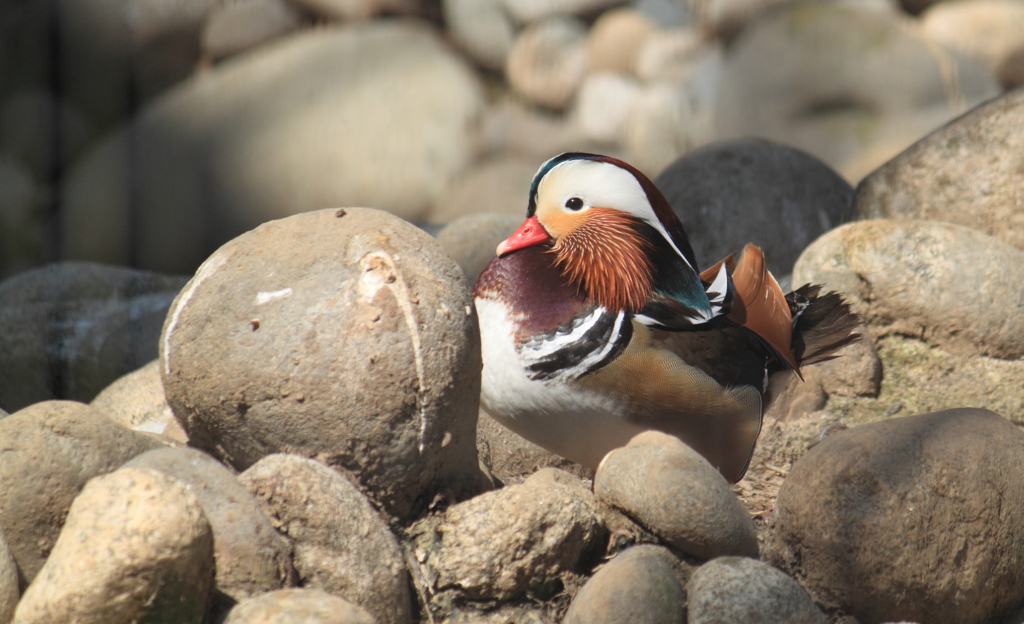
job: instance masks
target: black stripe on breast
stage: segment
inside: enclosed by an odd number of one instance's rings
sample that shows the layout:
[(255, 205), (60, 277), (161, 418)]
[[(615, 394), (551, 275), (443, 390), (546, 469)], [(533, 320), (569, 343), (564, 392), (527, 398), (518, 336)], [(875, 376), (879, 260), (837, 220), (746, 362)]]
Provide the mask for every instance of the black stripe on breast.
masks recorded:
[[(576, 340), (526, 366), (526, 374), (530, 379), (540, 381), (558, 377), (575, 379), (600, 369), (612, 361), (626, 348), (632, 336), (632, 323), (628, 314), (605, 311), (589, 330)], [(560, 329), (552, 339), (556, 339), (571, 332), (575, 324), (571, 323)]]

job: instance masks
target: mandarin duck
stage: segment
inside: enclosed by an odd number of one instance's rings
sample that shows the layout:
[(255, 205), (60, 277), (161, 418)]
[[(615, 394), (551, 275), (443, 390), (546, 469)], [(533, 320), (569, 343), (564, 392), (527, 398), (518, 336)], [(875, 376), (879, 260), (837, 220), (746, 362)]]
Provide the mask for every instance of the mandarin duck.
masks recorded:
[(854, 332), (859, 320), (837, 293), (820, 294), (820, 286), (806, 285), (786, 296), (767, 268), (761, 250), (752, 244), (701, 272), (683, 227), (662, 194), (646, 176), (621, 160), (593, 154), (565, 153), (543, 163), (531, 184), (526, 221), (501, 244), (473, 287), (480, 328), (483, 360), (481, 403), (486, 412), (517, 434), (559, 455), (595, 470), (605, 455), (644, 430), (657, 429), (676, 436), (703, 455), (731, 483), (744, 476), (777, 380), (800, 372), (801, 367), (833, 358), (837, 350), (859, 338)]

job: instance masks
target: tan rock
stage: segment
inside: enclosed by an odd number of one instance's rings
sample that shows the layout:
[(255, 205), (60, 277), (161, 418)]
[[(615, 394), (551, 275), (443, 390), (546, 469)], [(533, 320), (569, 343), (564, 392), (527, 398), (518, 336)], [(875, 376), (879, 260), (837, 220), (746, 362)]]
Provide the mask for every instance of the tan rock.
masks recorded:
[(187, 443), (189, 438), (177, 421), (166, 400), (160, 375), (158, 360), (153, 360), (142, 368), (121, 377), (102, 391), (90, 404), (100, 410), (117, 423), (132, 430), (161, 435), (178, 442)]
[(509, 54), (506, 66), (506, 78), (516, 92), (537, 104), (559, 110), (569, 106), (581, 85), (588, 70), (586, 43), (586, 26), (579, 20), (568, 17), (552, 17), (531, 25), (522, 31), (516, 39)]
[(306, 624), (377, 624), (377, 621), (362, 609), (339, 597), (317, 589), (282, 589), (245, 600), (232, 609), (224, 624), (293, 624), (299, 622)]
[(593, 24), (587, 38), (587, 53), (591, 72), (609, 72), (627, 75), (632, 72), (640, 49), (646, 39), (656, 31), (657, 27), (651, 20), (641, 13), (631, 8), (619, 8), (604, 12)]

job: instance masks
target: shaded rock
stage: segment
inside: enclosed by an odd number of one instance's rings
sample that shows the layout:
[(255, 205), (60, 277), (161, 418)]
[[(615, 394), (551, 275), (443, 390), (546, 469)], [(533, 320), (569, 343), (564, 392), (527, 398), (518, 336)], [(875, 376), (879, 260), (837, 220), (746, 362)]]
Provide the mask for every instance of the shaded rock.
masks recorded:
[(677, 559), (665, 548), (652, 545), (639, 545), (620, 553), (597, 572), (576, 595), (564, 619), (564, 624), (621, 624), (627, 622), (634, 624), (685, 624), (687, 597), (684, 587), (688, 575), (681, 570)]
[(594, 496), (576, 477), (556, 469), (548, 468), (536, 473), (521, 484), (486, 493), (449, 508), (438, 523), (424, 522), (412, 528), (418, 557), (428, 581), (437, 591), (452, 590), (464, 598), (505, 600), (520, 596), (529, 591), (548, 595), (563, 572), (575, 570), (599, 543), (604, 535), (604, 529)]
[(695, 571), (687, 588), (689, 600), (687, 610), (689, 624), (826, 624), (828, 619), (796, 581), (782, 572), (761, 561), (739, 557), (722, 557), (706, 563)]
[(377, 624), (375, 620), (362, 609), (339, 597), (320, 590), (303, 588), (278, 590), (245, 600), (232, 609), (224, 624), (292, 624), (298, 622), (305, 624)]
[(848, 219), (853, 193), (851, 186), (829, 167), (811, 155), (779, 144), (757, 139), (743, 139), (715, 143), (690, 152), (672, 164), (655, 179), (656, 186), (661, 190), (686, 229), (700, 266), (708, 266), (730, 254), (738, 251), (749, 241), (762, 247), (770, 270), (778, 277), (788, 274), (804, 248), (825, 232)]
[(358, 489), (337, 472), (313, 460), (285, 454), (275, 454), (264, 458), (240, 475), (239, 479), (253, 494), (277, 529), (291, 540), (294, 550), (294, 564), (302, 587), (322, 590), (341, 597), (366, 610), (378, 624), (407, 624), (411, 622), (408, 575), (397, 540), (378, 513)]
[(199, 504), (186, 485), (153, 470), (125, 468), (91, 480), (71, 505), (67, 520), (49, 558), (23, 596), (13, 620), (17, 624), (71, 622), (86, 624), (127, 624), (143, 621), (163, 621), (200, 624), (203, 620), (214, 577), (213, 534)]
[(503, 0), (504, 9), (519, 23), (530, 23), (557, 16), (593, 14), (599, 10), (618, 3), (618, 0), (562, 0), (558, 2), (552, 2), (548, 0)]
[(505, 71), (508, 82), (516, 92), (536, 104), (555, 109), (564, 109), (571, 103), (583, 81), (588, 69), (586, 42), (586, 27), (580, 20), (567, 17), (551, 17), (526, 28), (517, 37), (509, 53)]
[(1024, 529), (1021, 525), (1024, 485), (1014, 476), (1024, 469), (1024, 432), (993, 412), (967, 408), (898, 418), (856, 427), (825, 438), (795, 464), (779, 493), (774, 544), (767, 554), (768, 562), (789, 568), (816, 600), (827, 609), (840, 608), (863, 622), (904, 620), (930, 623), (979, 622), (993, 617), (1024, 600)]
[(93, 399), (98, 392), (122, 375), (137, 369), (156, 357), (160, 327), (172, 300), (187, 278), (81, 262), (61, 262), (22, 273), (0, 283), (0, 326), (5, 328), (0, 338), (0, 404), (9, 411), (52, 398)]
[(389, 214), (370, 208), (319, 210), (268, 223), (221, 247), (199, 270), (170, 309), (161, 342), (162, 377), (168, 402), (189, 436), (190, 442), (242, 471), (270, 453), (287, 452), (317, 457), (351, 472), (390, 513), (403, 517), (423, 508), (440, 488), (462, 496), (475, 490), (479, 476), (474, 440), (481, 366), (477, 323), (468, 288), (458, 267), (425, 232)]
[(865, 178), (858, 186), (855, 201), (855, 211), (858, 218), (891, 218), (948, 221), (983, 231), (1024, 250), (1024, 148), (1024, 90), (1016, 90), (979, 107), (921, 140)]
[(160, 375), (158, 360), (154, 360), (134, 372), (124, 375), (106, 388), (92, 401), (91, 405), (119, 424), (133, 430), (161, 435), (178, 442), (187, 443), (189, 438), (177, 421), (165, 397)]
[(782, 390), (767, 406), (764, 412), (764, 417), (779, 421), (790, 421), (802, 418), (825, 407), (828, 401), (828, 395), (824, 389), (823, 385), (816, 369), (811, 368), (804, 371), (802, 380), (795, 375), (788, 377)]
[(68, 401), (49, 401), (30, 406), (0, 420), (0, 448), (4, 448), (4, 460), (0, 465), (0, 525), (19, 570), (22, 588), (34, 578), (53, 548), (72, 502), (89, 479), (115, 469), (136, 455), (161, 446), (155, 438), (133, 432), (114, 423), (98, 410), (82, 404)]
[(484, 162), (462, 173), (443, 190), (425, 219), (429, 223), (449, 223), (465, 216), (480, 214), (493, 215), (513, 215), (525, 219), (528, 203), (530, 184), (540, 164), (537, 160), (518, 157), (503, 157)]
[(850, 223), (824, 235), (804, 251), (794, 269), (793, 283), (819, 283), (843, 293), (874, 333), (896, 333), (915, 336), (958, 354), (984, 354), (1013, 360), (1024, 355), (1024, 316), (1006, 313), (1024, 307), (1024, 252), (985, 234), (961, 226), (936, 222), (875, 220)]
[(587, 51), (590, 69), (594, 72), (608, 72), (627, 75), (632, 72), (639, 50), (647, 38), (657, 30), (655, 23), (641, 13), (631, 8), (619, 8), (604, 12), (593, 24), (587, 38)]
[(837, 167), (867, 147), (921, 117), (927, 109), (938, 112), (926, 115), (928, 124), (920, 128), (921, 135), (981, 101), (999, 94), (999, 87), (993, 75), (980, 63), (934, 44), (893, 14), (860, 9), (853, 5), (837, 2), (795, 2), (756, 21), (738, 37), (726, 58), (715, 117), (716, 136), (723, 139), (758, 136), (801, 148)]
[(926, 34), (943, 45), (961, 52), (981, 61), (1000, 78), (1006, 89), (1016, 85), (1002, 81), (1001, 73), (1007, 61), (1024, 53), (1024, 5), (1014, 0), (954, 0), (940, 3), (929, 8), (921, 14), (921, 27)]
[(220, 59), (246, 50), (299, 28), (299, 15), (283, 0), (235, 0), (219, 6), (213, 10), (206, 22), (202, 32), (202, 49), (204, 54), (214, 59)]
[(472, 285), (490, 260), (494, 258), (497, 245), (513, 233), (523, 220), (523, 217), (510, 214), (476, 214), (456, 219), (438, 233), (436, 238), (438, 243), (457, 263), (465, 276), (467, 285)]
[(2, 529), (0, 529), (0, 622), (7, 624), (13, 616), (18, 601), (20, 597), (17, 567), (8, 546)]
[(277, 533), (255, 499), (230, 471), (207, 454), (192, 448), (167, 448), (150, 451), (134, 458), (124, 466), (158, 471), (183, 483), (197, 499), (213, 531), (216, 563), (216, 588), (235, 601), (295, 584), (295, 572), (292, 565), (290, 544)]
[(39, 262), (45, 245), (43, 221), (40, 214), (41, 196), (30, 171), (5, 156), (0, 156), (0, 279), (27, 270)]
[(539, 470), (546, 468), (557, 468), (581, 478), (590, 479), (591, 475), (588, 469), (532, 443), (499, 423), (485, 412), (481, 411), (478, 420), (477, 439), (478, 455), (491, 474), (505, 484), (518, 483)]
[(473, 154), (470, 129), (483, 104), (479, 82), (465, 62), (443, 47), (432, 30), (409, 22), (383, 21), (335, 28), (310, 29), (221, 64), (177, 88), (141, 111), (131, 125), (100, 142), (68, 171), (62, 195), (65, 257), (123, 263), (160, 270), (191, 272), (220, 244), (266, 221), (301, 212), (333, 206), (367, 205), (386, 209), (412, 221), (420, 217), (450, 179), (469, 162)]
[(640, 86), (633, 80), (614, 73), (591, 73), (585, 79), (580, 89), (571, 115), (579, 130), (580, 135), (588, 140), (600, 143), (618, 143), (624, 138), (626, 125), (634, 102), (641, 92)]
[(71, 157), (81, 149), (92, 133), (87, 121), (75, 107), (65, 101), (59, 100), (44, 89), (27, 88), (16, 92), (7, 97), (0, 106), (0, 150), (27, 166), (36, 180), (49, 181), (54, 174), (54, 164), (66, 165)]
[(627, 446), (612, 451), (602, 461), (594, 477), (594, 492), (598, 498), (622, 510), (656, 534), (668, 544), (696, 557), (707, 559), (724, 555), (757, 556), (758, 550), (754, 527), (750, 517), (719, 472), (698, 453), (673, 436), (656, 431), (648, 431), (635, 436)]
[(487, 69), (500, 70), (504, 68), (515, 37), (514, 29), (510, 18), (504, 11), (501, 0), (443, 0), (442, 5), (446, 25), (451, 36), (468, 55), (476, 62)]

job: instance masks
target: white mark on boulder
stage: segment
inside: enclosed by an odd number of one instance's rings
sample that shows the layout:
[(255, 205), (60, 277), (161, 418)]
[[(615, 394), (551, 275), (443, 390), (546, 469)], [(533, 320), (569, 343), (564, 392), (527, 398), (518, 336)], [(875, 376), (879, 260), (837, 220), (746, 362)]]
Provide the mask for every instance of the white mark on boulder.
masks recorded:
[(163, 357), (165, 374), (170, 374), (170, 341), (183, 310), (199, 286), (222, 266), (226, 263), (233, 254), (233, 250), (224, 252), (220, 251), (216, 252), (211, 256), (200, 266), (195, 275), (178, 298), (171, 311), (171, 320), (163, 337)]
[(291, 296), (293, 292), (292, 288), (285, 288), (285, 289), (274, 291), (262, 291), (258, 292), (255, 302), (255, 305), (262, 305), (274, 300)]

